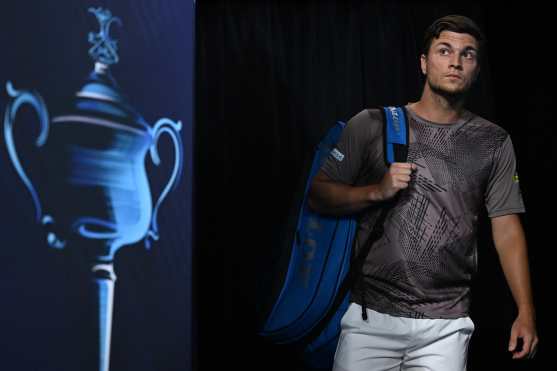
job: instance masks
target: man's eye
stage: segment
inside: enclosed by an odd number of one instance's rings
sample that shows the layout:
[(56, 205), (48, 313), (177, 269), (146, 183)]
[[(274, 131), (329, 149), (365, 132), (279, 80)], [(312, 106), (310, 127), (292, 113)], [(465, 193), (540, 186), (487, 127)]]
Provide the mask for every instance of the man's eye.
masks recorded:
[(476, 53), (472, 52), (466, 52), (465, 55), (466, 58), (471, 59), (475, 59), (476, 57)]
[(449, 54), (449, 50), (445, 48), (439, 50), (440, 54), (445, 55)]

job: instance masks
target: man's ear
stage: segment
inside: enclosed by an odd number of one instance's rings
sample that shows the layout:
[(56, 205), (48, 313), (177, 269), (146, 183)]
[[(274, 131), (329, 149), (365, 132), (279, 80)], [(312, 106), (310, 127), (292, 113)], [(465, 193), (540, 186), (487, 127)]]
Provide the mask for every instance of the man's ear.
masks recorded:
[(420, 57), (420, 63), (423, 76), (427, 74), (427, 58), (423, 53)]

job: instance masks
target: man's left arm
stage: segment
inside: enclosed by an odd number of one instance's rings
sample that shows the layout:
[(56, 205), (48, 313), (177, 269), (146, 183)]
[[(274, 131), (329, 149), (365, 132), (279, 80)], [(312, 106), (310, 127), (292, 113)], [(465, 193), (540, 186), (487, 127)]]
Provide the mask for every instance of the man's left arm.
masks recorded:
[[(535, 309), (533, 303), (526, 240), (519, 216), (515, 213), (491, 218), (492, 233), (494, 242), (504, 274), (518, 309), (518, 315), (512, 326), (508, 350), (513, 353), (513, 359), (531, 358), (535, 354), (538, 342), (536, 327)], [(522, 349), (517, 349), (517, 339), (522, 337), (523, 343)]]

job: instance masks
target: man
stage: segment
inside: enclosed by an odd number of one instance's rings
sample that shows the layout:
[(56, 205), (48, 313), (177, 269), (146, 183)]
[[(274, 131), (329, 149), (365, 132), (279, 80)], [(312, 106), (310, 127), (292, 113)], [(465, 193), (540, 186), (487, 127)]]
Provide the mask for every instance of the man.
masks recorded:
[[(476, 234), (479, 213), (484, 206), (490, 218), (494, 241), (504, 273), (518, 308), (518, 315), (512, 327), (508, 349), (515, 359), (533, 357), (538, 342), (530, 283), (526, 243), (518, 213), (524, 212), (516, 171), (516, 161), (510, 136), (502, 128), (464, 109), (465, 96), (480, 72), (480, 59), (484, 38), (481, 31), (473, 21), (463, 16), (453, 15), (436, 20), (426, 31), (420, 67), (426, 79), (420, 100), (405, 107), (410, 132), (408, 162), (386, 166), (383, 159), (382, 117), (379, 110), (364, 110), (350, 120), (335, 150), (335, 156), (330, 156), (312, 183), (309, 205), (320, 212), (339, 215), (358, 213), (359, 226), (354, 245), (354, 255), (363, 249), (382, 207), (389, 207), (382, 237), (373, 244), (362, 268), (361, 277), (351, 290), (351, 305), (341, 321), (342, 330), (335, 356), (334, 371), (422, 369), (440, 371), (465, 370), (469, 341), (475, 327), (469, 316), (470, 282), (477, 267)], [(521, 350), (516, 346), (519, 338), (524, 342)]]

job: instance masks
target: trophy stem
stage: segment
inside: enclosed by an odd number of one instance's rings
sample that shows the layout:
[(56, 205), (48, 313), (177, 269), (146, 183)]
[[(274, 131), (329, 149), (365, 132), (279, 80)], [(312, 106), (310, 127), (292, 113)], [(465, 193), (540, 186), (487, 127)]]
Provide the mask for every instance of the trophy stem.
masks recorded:
[(96, 289), (92, 291), (96, 298), (97, 305), (98, 345), (98, 371), (109, 371), (111, 334), (113, 306), (114, 286), (116, 278), (113, 268), (112, 262), (107, 263), (100, 263), (94, 264), (91, 270), (92, 276), (92, 282)]

